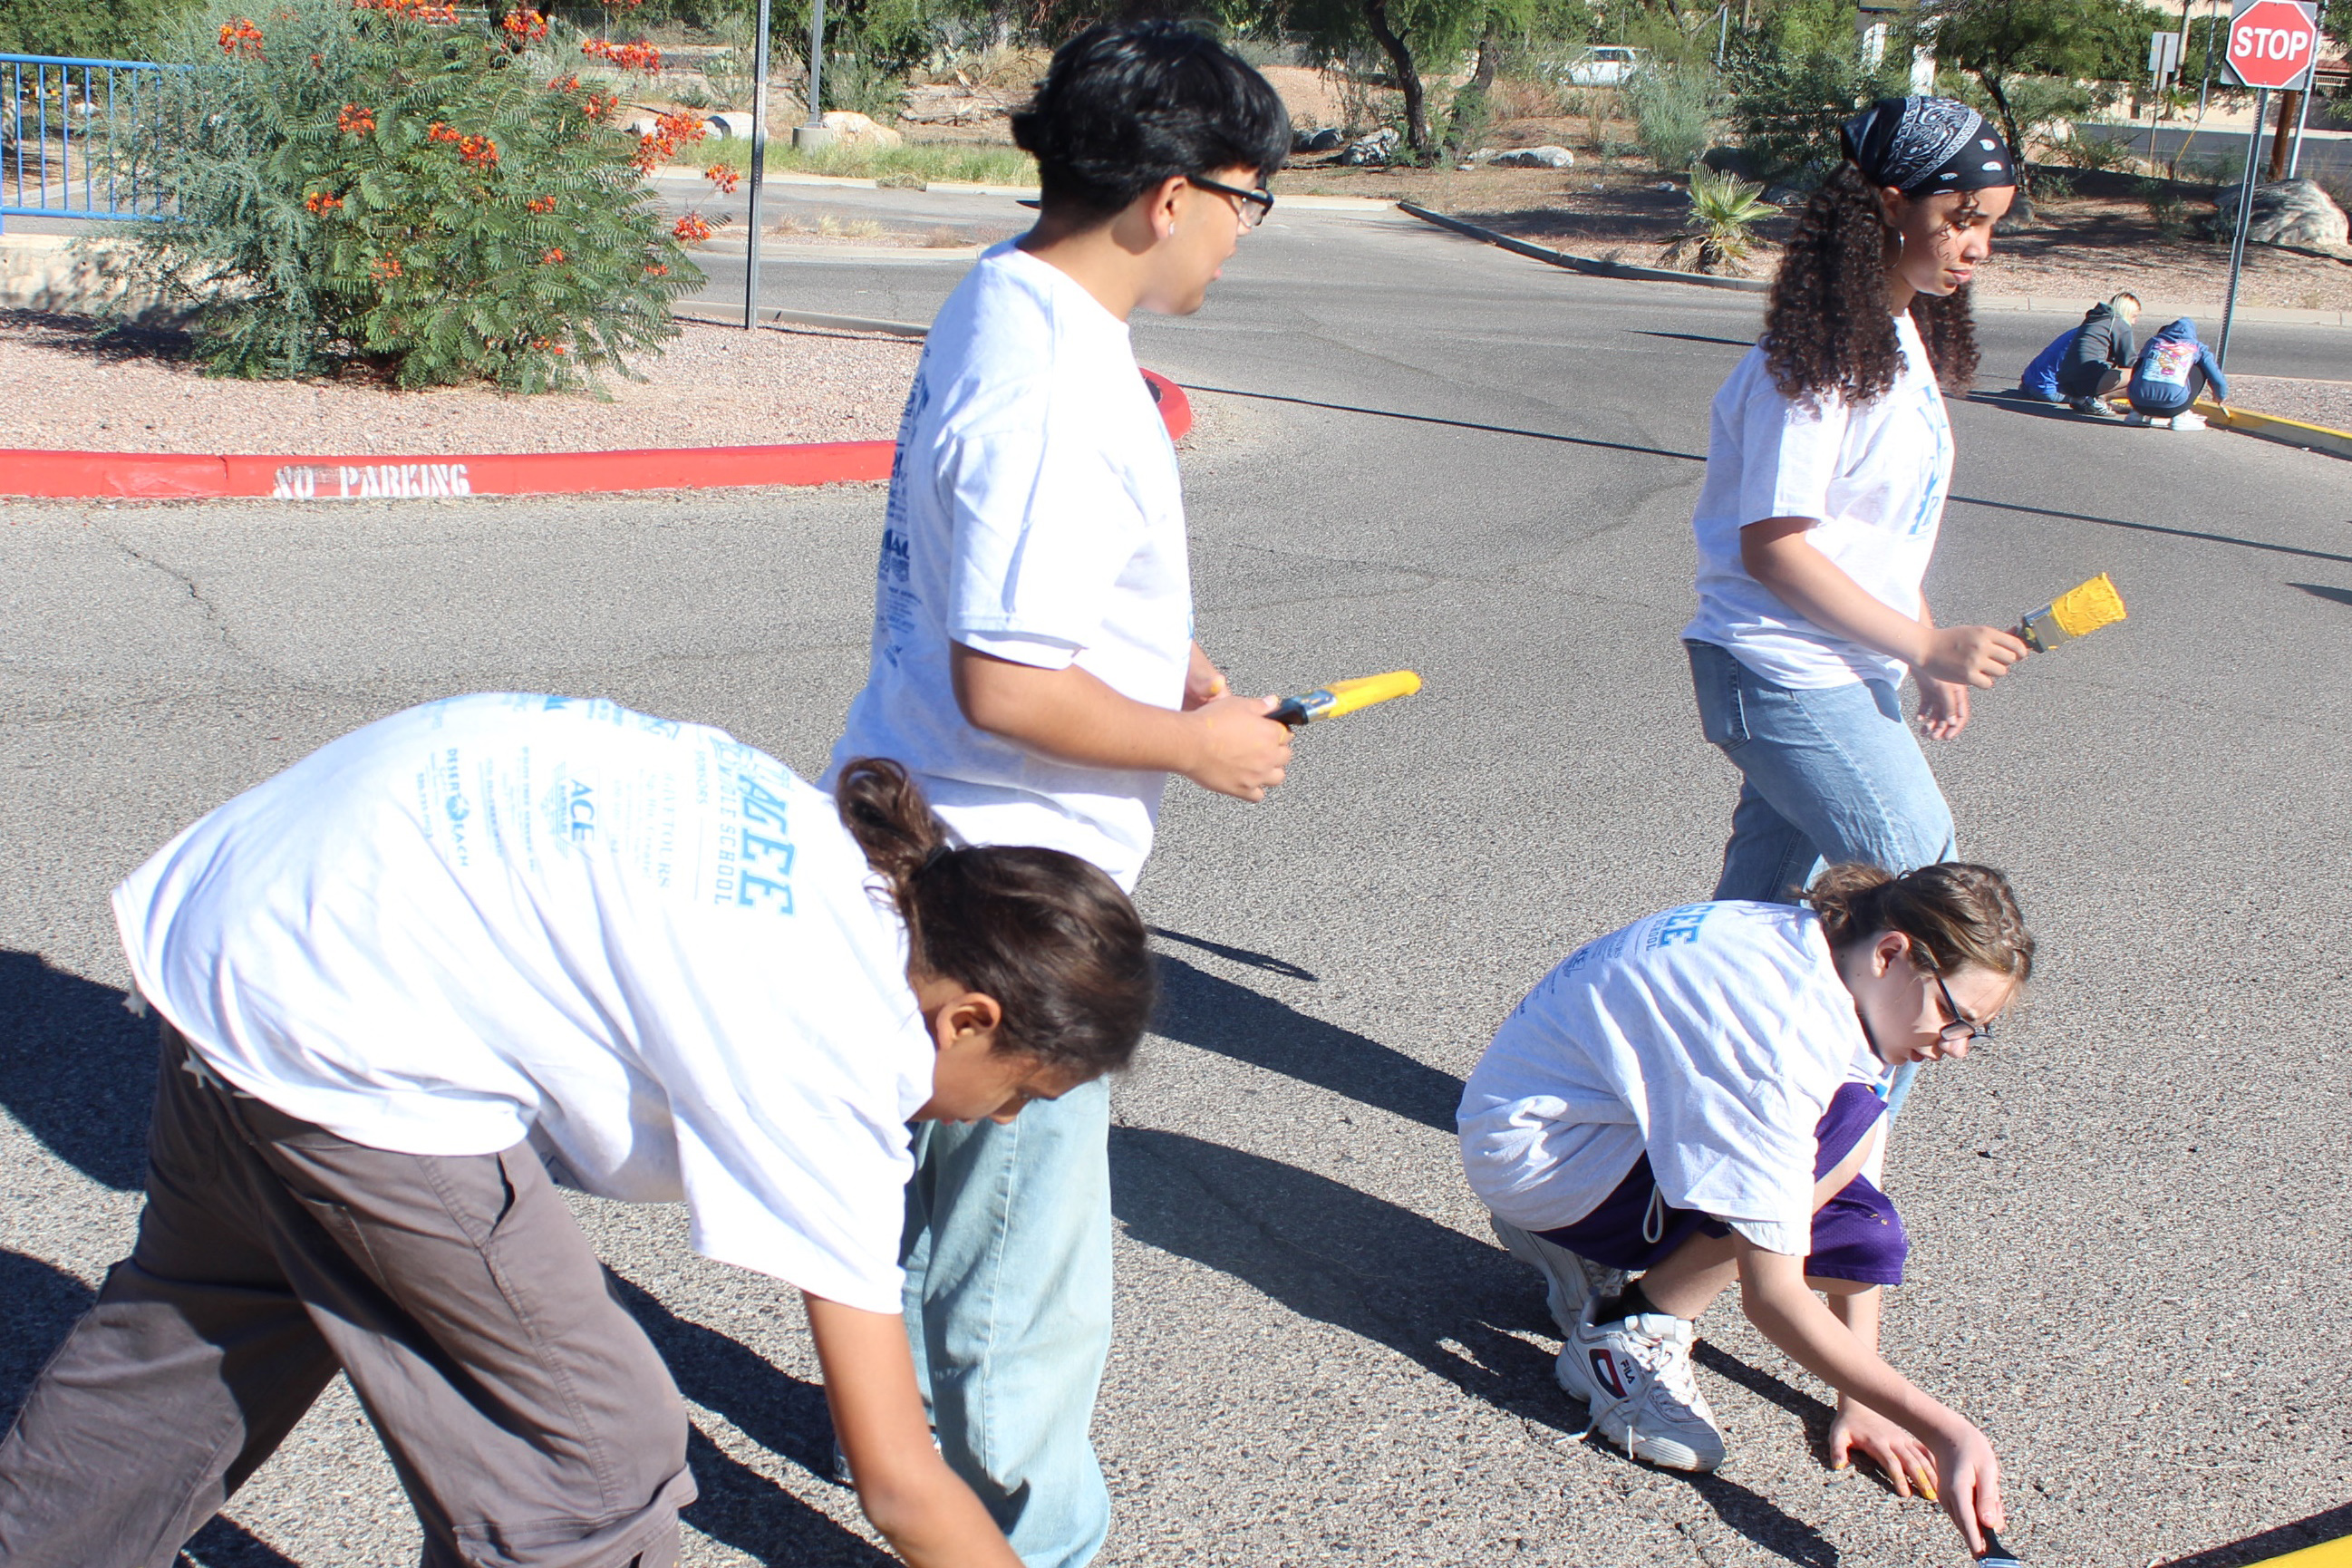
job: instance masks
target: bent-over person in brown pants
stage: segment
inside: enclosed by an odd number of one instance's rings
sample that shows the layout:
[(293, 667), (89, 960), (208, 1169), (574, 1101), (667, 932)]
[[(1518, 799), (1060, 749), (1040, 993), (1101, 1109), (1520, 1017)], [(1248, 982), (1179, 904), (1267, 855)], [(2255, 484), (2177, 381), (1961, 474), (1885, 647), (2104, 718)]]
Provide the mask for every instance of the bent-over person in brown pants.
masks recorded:
[(276, 1448), (339, 1370), (347, 1374), (422, 1521), (425, 1568), (662, 1568), (677, 1558), (678, 1509), (693, 1500), (684, 1405), (652, 1344), (621, 1305), (550, 1175), (613, 1199), (687, 1202), (696, 1250), (802, 1289), (837, 1434), (868, 1515), (910, 1563), (1018, 1567), (992, 1518), (931, 1446), (898, 1304), (909, 1121), (1004, 1120), (1126, 1062), (1141, 1034), (1154, 989), (1143, 928), (1123, 892), (1089, 864), (1049, 849), (957, 847), (895, 763), (853, 763), (830, 798), (723, 732), (568, 699), (499, 694), (428, 703), (346, 736), (194, 824), (117, 889), (113, 904), (137, 989), (165, 1018), (145, 1204), (134, 1248), (43, 1372), (0, 1448), (0, 1561), (12, 1568), (169, 1568), (182, 1546)]

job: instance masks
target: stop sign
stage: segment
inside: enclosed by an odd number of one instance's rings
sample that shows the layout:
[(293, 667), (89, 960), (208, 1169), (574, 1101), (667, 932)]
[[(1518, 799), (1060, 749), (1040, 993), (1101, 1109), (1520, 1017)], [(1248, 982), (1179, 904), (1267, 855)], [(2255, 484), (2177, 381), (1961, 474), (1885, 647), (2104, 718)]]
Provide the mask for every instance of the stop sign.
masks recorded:
[(2235, 10), (2228, 34), (2227, 64), (2242, 86), (2270, 89), (2288, 88), (2302, 81), (2313, 64), (2317, 38), (2315, 7), (2302, 0), (2253, 0)]

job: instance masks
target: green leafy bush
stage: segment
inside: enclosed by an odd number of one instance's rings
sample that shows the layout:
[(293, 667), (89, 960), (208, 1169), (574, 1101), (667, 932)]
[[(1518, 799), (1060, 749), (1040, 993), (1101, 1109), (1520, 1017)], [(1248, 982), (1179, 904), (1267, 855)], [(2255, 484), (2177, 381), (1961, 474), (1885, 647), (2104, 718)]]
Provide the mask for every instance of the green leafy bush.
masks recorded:
[(1717, 74), (1704, 64), (1646, 66), (1628, 80), (1624, 93), (1636, 119), (1636, 136), (1644, 153), (1662, 173), (1677, 174), (1689, 170), (1712, 143), (1724, 100)]
[(1850, 37), (1832, 47), (1781, 48), (1769, 39), (1740, 49), (1728, 71), (1732, 91), (1730, 121), (1753, 171), (1809, 185), (1841, 158), (1839, 132), (1843, 121), (1875, 97), (1907, 93), (1908, 61), (1894, 64), (1900, 51), (1891, 47), (1878, 65), (1868, 63)]
[(199, 353), (217, 374), (285, 378), (369, 366), (409, 387), (483, 378), (524, 392), (590, 384), (677, 334), (668, 302), (702, 281), (678, 243), (709, 236), (700, 217), (669, 220), (639, 176), (702, 131), (682, 117), (643, 137), (616, 127), (618, 76), (646, 56), (598, 43), (560, 53), (539, 14), (522, 9), (475, 22), (432, 0), (271, 0), (247, 12), (226, 1), (210, 5), (171, 53), (190, 69), (171, 74), (171, 124), (156, 173), (180, 221), (131, 229), (136, 271), (194, 310)]

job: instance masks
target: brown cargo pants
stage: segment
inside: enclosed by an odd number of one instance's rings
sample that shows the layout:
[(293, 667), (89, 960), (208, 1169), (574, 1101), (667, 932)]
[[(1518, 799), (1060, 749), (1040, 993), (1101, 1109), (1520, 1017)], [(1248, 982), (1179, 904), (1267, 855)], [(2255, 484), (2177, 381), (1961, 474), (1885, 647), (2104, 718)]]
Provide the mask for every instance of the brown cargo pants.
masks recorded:
[(339, 1370), (348, 1374), (423, 1524), (425, 1568), (668, 1568), (677, 1553), (677, 1509), (693, 1500), (684, 1405), (655, 1348), (611, 1293), (590, 1245), (528, 1148), (464, 1158), (404, 1155), (359, 1146), (226, 1088), (165, 1025), (146, 1197), (132, 1256), (110, 1270), (96, 1301), (41, 1373), (0, 1449), (0, 1563), (10, 1568), (169, 1568), (180, 1548), (276, 1448)]

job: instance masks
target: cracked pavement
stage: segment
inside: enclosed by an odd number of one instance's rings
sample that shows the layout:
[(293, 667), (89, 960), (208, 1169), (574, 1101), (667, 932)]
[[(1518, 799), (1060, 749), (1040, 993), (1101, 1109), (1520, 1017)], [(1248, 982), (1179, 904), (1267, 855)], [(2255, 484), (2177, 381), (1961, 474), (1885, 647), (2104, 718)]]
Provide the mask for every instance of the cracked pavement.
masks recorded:
[[(1431, 230), (1276, 215), (1195, 320), (1138, 325), (1140, 356), (1203, 393), (1187, 457), (1202, 638), (1248, 691), (1412, 665), (1424, 693), (1302, 735), (1292, 782), (1263, 808), (1174, 788), (1140, 900), (1160, 936), (1169, 998), (1158, 1035), (1117, 1098), (1119, 1331), (1096, 1427), (1118, 1503), (1106, 1563), (1914, 1564), (1963, 1560), (1940, 1514), (1818, 1464), (1824, 1394), (1724, 1307), (1702, 1323), (1701, 1378), (1735, 1451), (1718, 1478), (1664, 1474), (1578, 1440), (1584, 1414), (1556, 1391), (1540, 1286), (1490, 1238), (1453, 1156), (1454, 1097), (1494, 1025), (1538, 975), (1582, 939), (1711, 887), (1735, 775), (1699, 739), (1680, 648), (1707, 398), (1757, 329), (1754, 297), (1579, 279)], [(1954, 407), (1960, 466), (1930, 595), (1943, 618), (2008, 620), (2099, 569), (2123, 585), (2132, 619), (2022, 668), (1934, 758), (1970, 852), (2011, 870), (2044, 946), (2032, 1005), (1995, 1048), (1931, 1075), (1903, 1120), (1887, 1173), (1916, 1247), (1886, 1326), (1895, 1363), (1985, 1424), (2003, 1456), (2015, 1550), (2032, 1563), (2225, 1568), (2352, 1529), (2346, 1066), (2333, 1021), (2352, 959), (2346, 663), (2352, 651), (2352, 465), (2224, 435), (2130, 431), (1972, 401)], [(131, 1233), (152, 1047), (125, 1013), (105, 894), (190, 818), (340, 732), (418, 699), (470, 689), (562, 689), (721, 725), (806, 770), (820, 763), (864, 671), (880, 490), (840, 489), (411, 503), (0, 504), (0, 1409), (13, 1402)], [(583, 1203), (581, 1213), (696, 1410), (691, 1565), (884, 1562), (830, 1471), (822, 1396), (796, 1306), (771, 1283), (689, 1256), (679, 1213)], [(339, 1386), (192, 1551), (205, 1567), (380, 1568), (415, 1560), (415, 1534), (376, 1443)], [(808, 309), (926, 317), (955, 269), (793, 263), (769, 281)], [(2242, 326), (2234, 368), (2294, 374), (2343, 353), (2343, 334)], [(2067, 321), (1988, 313), (1987, 386)]]

